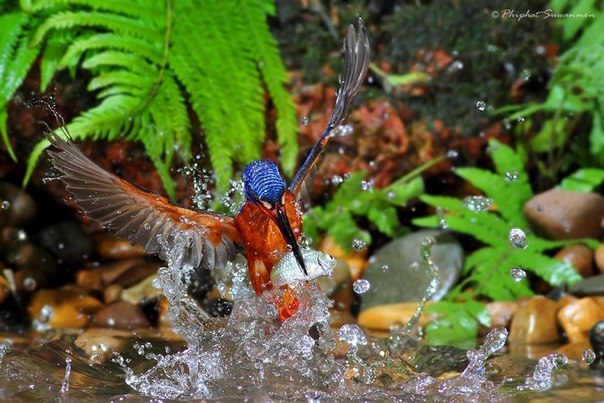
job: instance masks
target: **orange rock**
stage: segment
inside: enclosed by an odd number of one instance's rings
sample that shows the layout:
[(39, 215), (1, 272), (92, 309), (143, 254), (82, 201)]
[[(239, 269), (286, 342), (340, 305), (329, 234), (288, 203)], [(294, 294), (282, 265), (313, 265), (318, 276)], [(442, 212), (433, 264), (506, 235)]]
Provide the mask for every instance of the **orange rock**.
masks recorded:
[(554, 258), (571, 264), (583, 278), (591, 277), (593, 274), (593, 259), (594, 254), (590, 248), (582, 244), (575, 244), (563, 248), (557, 252)]
[[(358, 324), (363, 327), (376, 330), (389, 330), (392, 326), (406, 324), (413, 316), (418, 306), (418, 302), (407, 302), (382, 305), (372, 307), (365, 310), (358, 316)], [(437, 317), (437, 314), (424, 312), (421, 316), (418, 324), (422, 327), (426, 325), (432, 320)], [(427, 307), (430, 303), (429, 301), (426, 305)]]
[(366, 258), (367, 250), (365, 249), (358, 251), (345, 252), (341, 247), (339, 247), (331, 237), (324, 237), (318, 249), (339, 259), (344, 261), (349, 265), (351, 273), (351, 277), (353, 281), (361, 277), (364, 271), (367, 266), (367, 262)]
[(578, 300), (579, 299), (575, 296), (571, 294), (565, 294), (564, 296), (557, 301), (556, 302), (556, 310), (559, 311), (563, 308), (569, 304)]
[(96, 234), (94, 238), (97, 252), (103, 257), (109, 259), (120, 259), (140, 257), (147, 255), (142, 246), (133, 244), (126, 240), (119, 239), (112, 234), (103, 231), (102, 233)]
[(604, 244), (601, 244), (595, 251), (595, 253), (594, 253), (596, 265), (598, 269), (601, 273), (604, 273)]
[(78, 271), (75, 276), (77, 285), (88, 291), (93, 290), (102, 290), (103, 286), (102, 278), (100, 274), (97, 270), (91, 269), (84, 269)]
[(557, 341), (559, 337), (556, 320), (556, 302), (548, 298), (537, 295), (521, 303), (518, 308), (511, 323), (509, 340), (510, 344), (532, 344), (549, 343)]
[(504, 301), (498, 301), (496, 302), (491, 302), (486, 305), (488, 311), (491, 318), (491, 328), (501, 327), (505, 327), (507, 328), (517, 310), (518, 306), (518, 302)]
[(47, 325), (53, 328), (84, 328), (89, 322), (91, 314), (102, 308), (102, 303), (98, 300), (86, 294), (84, 290), (69, 286), (60, 289), (50, 290), (42, 290), (35, 293), (27, 309), (31, 319)]
[(596, 299), (590, 297), (586, 297), (573, 302), (560, 309), (557, 315), (560, 324), (566, 333), (569, 342), (573, 343), (587, 340), (589, 331), (594, 324), (604, 319), (604, 311)]

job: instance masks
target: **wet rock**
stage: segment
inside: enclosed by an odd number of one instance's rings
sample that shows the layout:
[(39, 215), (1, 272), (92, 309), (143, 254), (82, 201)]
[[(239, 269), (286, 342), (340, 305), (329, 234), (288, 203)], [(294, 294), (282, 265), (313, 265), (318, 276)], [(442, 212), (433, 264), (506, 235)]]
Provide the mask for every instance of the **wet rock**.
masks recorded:
[(367, 259), (366, 261), (367, 250), (365, 249), (358, 251), (354, 250), (349, 252), (344, 251), (341, 247), (337, 245), (332, 237), (325, 237), (321, 242), (318, 249), (323, 252), (331, 255), (339, 261), (343, 261), (348, 265), (349, 273), (353, 280), (359, 278), (365, 270), (367, 266)]
[(321, 290), (329, 297), (333, 296), (336, 292), (343, 288), (348, 286), (350, 282), (351, 278), (349, 265), (344, 261), (336, 259), (336, 265), (333, 270), (333, 276), (327, 276), (319, 277), (317, 280)]
[(558, 240), (584, 238), (595, 238), (598, 234), (604, 213), (604, 197), (595, 193), (570, 191), (554, 188), (535, 196), (524, 205), (524, 213), (534, 228), (537, 234)]
[(132, 330), (149, 327), (150, 323), (144, 314), (141, 308), (126, 301), (118, 300), (104, 307), (95, 314), (94, 323), (99, 326), (108, 327), (126, 330)]
[(28, 241), (17, 243), (16, 247), (6, 251), (4, 257), (6, 264), (17, 270), (14, 273), (15, 284), (18, 290), (30, 292), (39, 289), (48, 287), (59, 275), (58, 265), (54, 257), (44, 249)]
[(488, 311), (491, 319), (491, 329), (501, 327), (508, 327), (517, 310), (518, 306), (518, 302), (506, 301), (498, 301), (492, 302), (486, 305)]
[(76, 272), (75, 276), (75, 280), (76, 284), (84, 289), (89, 291), (94, 290), (103, 290), (103, 284), (101, 276), (98, 270), (92, 269), (84, 269)]
[(595, 249), (594, 255), (595, 261), (597, 268), (598, 269), (600, 273), (604, 273), (604, 244), (602, 244)]
[(545, 297), (541, 296), (536, 296), (521, 302), (511, 323), (509, 339), (509, 343), (528, 344), (551, 343), (559, 340), (556, 319), (556, 302)]
[(74, 342), (77, 347), (80, 348), (89, 359), (92, 364), (99, 364), (110, 361), (114, 356), (115, 353), (119, 353), (125, 350), (129, 343), (128, 338), (132, 333), (110, 329), (100, 329), (96, 328), (85, 330)]
[(72, 222), (64, 221), (52, 225), (42, 230), (38, 234), (38, 238), (41, 246), (49, 250), (62, 260), (69, 263), (73, 263), (85, 260), (92, 252), (92, 242), (87, 235), (78, 224)]
[(37, 326), (43, 329), (46, 326), (53, 328), (83, 328), (89, 323), (91, 315), (102, 307), (102, 303), (98, 300), (86, 294), (86, 291), (73, 287), (64, 287), (60, 289), (50, 290), (42, 290), (35, 293), (27, 308), (30, 319), (37, 321)]
[(455, 347), (447, 346), (442, 346), (422, 345), (415, 355), (416, 359), (414, 365), (418, 372), (424, 372), (434, 377), (438, 377), (448, 372), (461, 372), (468, 366), (467, 350), (460, 349)]
[(103, 290), (103, 299), (106, 304), (108, 304), (121, 299), (121, 295), (123, 290), (122, 286), (118, 284), (112, 284), (108, 286)]
[(133, 304), (139, 304), (146, 300), (157, 298), (161, 292), (158, 288), (154, 287), (153, 283), (157, 276), (153, 274), (132, 287), (123, 290), (121, 294), (121, 299), (129, 302)]
[(596, 324), (590, 329), (589, 336), (589, 341), (591, 345), (593, 350), (600, 358), (600, 361), (604, 356), (604, 321), (600, 321)]
[(439, 268), (439, 287), (431, 300), (440, 300), (456, 282), (460, 275), (463, 266), (464, 256), (463, 251), (458, 241), (450, 234), (435, 230), (423, 230), (392, 241), (377, 251), (372, 257), (363, 278), (369, 281), (371, 285), (370, 289), (362, 295), (362, 310), (375, 306), (408, 301), (417, 301), (422, 298), (429, 283), (430, 279), (420, 254), (422, 242), (429, 236), (433, 237), (436, 241), (432, 249), (431, 257)]
[[(418, 306), (418, 302), (407, 302), (403, 303), (399, 303), (376, 306), (363, 310), (358, 317), (358, 324), (363, 327), (374, 330), (388, 330), (397, 325), (405, 325), (413, 316)], [(421, 328), (438, 316), (424, 312), (421, 316), (418, 323)], [(425, 304), (429, 305), (430, 303)]]
[(600, 274), (586, 279), (569, 286), (569, 293), (579, 296), (604, 295), (604, 274)]
[(95, 234), (94, 241), (96, 249), (99, 255), (107, 259), (123, 259), (147, 256), (142, 246), (133, 244), (126, 240), (120, 239), (108, 232), (104, 232)]
[(113, 283), (118, 284), (125, 288), (133, 286), (137, 284), (151, 276), (156, 274), (159, 268), (162, 267), (162, 263), (158, 261), (151, 261), (139, 264), (122, 273), (119, 277), (115, 279)]
[(591, 347), (587, 339), (583, 339), (575, 342), (571, 342), (557, 349), (556, 351), (567, 356), (570, 360), (581, 361), (583, 354), (586, 350), (591, 349)]
[(2, 228), (10, 226), (15, 227), (21, 227), (25, 226), (32, 221), (36, 214), (37, 208), (34, 199), (25, 191), (11, 184), (4, 182), (0, 182), (0, 227)]
[(114, 283), (118, 277), (133, 267), (144, 263), (146, 261), (141, 258), (135, 258), (131, 259), (125, 259), (117, 261), (116, 262), (103, 265), (95, 269), (100, 273), (104, 285), (108, 285)]
[(581, 244), (575, 244), (563, 248), (557, 252), (554, 258), (561, 260), (570, 264), (575, 268), (582, 277), (586, 278), (593, 275), (593, 251), (585, 245)]
[(560, 310), (557, 315), (560, 324), (565, 332), (569, 342), (574, 343), (584, 341), (588, 339), (588, 334), (591, 328), (598, 322), (604, 319), (604, 309), (595, 299), (587, 297), (571, 302)]

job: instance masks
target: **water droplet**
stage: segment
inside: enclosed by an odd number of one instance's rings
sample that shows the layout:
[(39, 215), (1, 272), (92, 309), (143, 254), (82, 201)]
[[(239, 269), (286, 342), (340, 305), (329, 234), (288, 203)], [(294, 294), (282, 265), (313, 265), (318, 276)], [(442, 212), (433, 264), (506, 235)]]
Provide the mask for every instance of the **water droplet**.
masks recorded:
[(447, 157), (450, 158), (456, 158), (460, 155), (459, 154), (457, 150), (448, 150), (447, 153)]
[(483, 111), (485, 110), (487, 105), (485, 101), (477, 101), (475, 105), (476, 107), (479, 111)]
[(355, 238), (352, 243), (352, 248), (357, 251), (360, 251), (366, 248), (367, 244), (366, 242), (360, 239), (356, 238)]
[(307, 116), (304, 116), (301, 121), (302, 125), (307, 126), (309, 124), (310, 120), (311, 119)]
[(364, 279), (357, 279), (353, 284), (353, 289), (355, 293), (359, 294), (363, 294), (368, 291), (370, 287), (370, 283), (368, 280)]
[(33, 291), (36, 289), (37, 285), (36, 280), (31, 277), (26, 277), (23, 281), (23, 286), (26, 291)]
[(351, 125), (340, 125), (332, 131), (332, 136), (345, 136), (350, 135), (353, 131), (353, 129)]
[(9, 209), (11, 205), (9, 201), (8, 201), (5, 200), (0, 203), (0, 208), (4, 210), (5, 210)]
[(526, 278), (526, 273), (523, 269), (519, 268), (512, 268), (510, 271), (510, 275), (514, 280), (518, 282)]
[(437, 207), (436, 212), (436, 213), (438, 220), (439, 228), (443, 229), (447, 229), (448, 228), (448, 224), (446, 220), (444, 209), (441, 207)]
[(367, 338), (365, 334), (362, 329), (358, 326), (354, 324), (345, 324), (339, 329), (338, 334), (340, 339), (354, 347), (356, 347), (359, 345), (367, 345)]
[(517, 122), (520, 123), (521, 123), (525, 122), (525, 118), (521, 116), (518, 116), (517, 118)]
[(42, 323), (48, 323), (50, 320), (54, 315), (54, 310), (52, 306), (50, 305), (44, 305), (41, 309), (38, 316), (38, 320)]
[(523, 69), (520, 74), (520, 78), (525, 81), (528, 81), (531, 77), (531, 71), (528, 69)]
[(582, 359), (585, 363), (590, 364), (594, 363), (597, 357), (596, 353), (592, 350), (590, 349), (586, 349), (582, 354)]
[(344, 178), (342, 176), (336, 175), (331, 178), (331, 183), (336, 186), (339, 185), (344, 182)]
[(523, 230), (516, 228), (512, 229), (511, 228), (509, 235), (509, 239), (512, 245), (517, 248), (522, 249), (526, 249), (528, 245), (528, 239), (527, 241), (526, 235)]
[(520, 175), (518, 171), (516, 170), (510, 170), (505, 173), (505, 177), (504, 178), (507, 183), (511, 183), (516, 181), (518, 180)]
[(361, 189), (364, 191), (369, 191), (373, 190), (373, 181), (364, 181), (364, 179), (361, 183)]
[(469, 196), (464, 199), (464, 203), (467, 208), (472, 211), (476, 212), (480, 212), (485, 210), (492, 205), (492, 199), (482, 196)]
[(389, 265), (385, 264), (381, 266), (382, 273), (383, 272), (385, 272), (389, 270)]
[(464, 65), (462, 61), (456, 60), (455, 61), (451, 63), (447, 69), (447, 71), (449, 74), (454, 73), (463, 69)]
[(147, 222), (146, 221), (143, 225), (143, 228), (146, 230), (150, 230), (151, 228), (151, 224)]

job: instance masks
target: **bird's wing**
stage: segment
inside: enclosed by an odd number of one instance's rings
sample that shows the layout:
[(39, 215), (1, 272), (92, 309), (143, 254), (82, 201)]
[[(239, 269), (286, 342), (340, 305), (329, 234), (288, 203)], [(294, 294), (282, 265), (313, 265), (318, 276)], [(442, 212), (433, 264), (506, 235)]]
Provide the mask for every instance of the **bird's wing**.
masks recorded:
[(237, 246), (241, 241), (232, 217), (213, 213), (195, 211), (170, 204), (166, 198), (141, 190), (124, 180), (102, 169), (81, 152), (69, 137), (63, 139), (54, 131), (46, 135), (54, 149), (48, 152), (53, 165), (61, 174), (60, 178), (66, 185), (67, 190), (73, 195), (75, 203), (82, 209), (87, 216), (100, 222), (103, 227), (115, 230), (118, 236), (127, 238), (134, 243), (142, 245), (147, 253), (158, 254), (161, 259), (172, 260), (174, 265), (190, 264), (194, 267), (202, 266), (210, 268), (223, 265), (234, 258), (237, 252)]
[(352, 24), (348, 27), (348, 32), (344, 42), (344, 62), (343, 71), (340, 77), (340, 86), (337, 93), (335, 106), (327, 126), (320, 138), (311, 150), (305, 161), (292, 180), (289, 186), (289, 190), (296, 196), (298, 196), (306, 177), (317, 163), (321, 154), (325, 149), (329, 141), (333, 135), (332, 131), (343, 121), (347, 114), (351, 103), (358, 91), (365, 78), (368, 69), (370, 58), (370, 45), (366, 30), (359, 19), (359, 29), (358, 36)]

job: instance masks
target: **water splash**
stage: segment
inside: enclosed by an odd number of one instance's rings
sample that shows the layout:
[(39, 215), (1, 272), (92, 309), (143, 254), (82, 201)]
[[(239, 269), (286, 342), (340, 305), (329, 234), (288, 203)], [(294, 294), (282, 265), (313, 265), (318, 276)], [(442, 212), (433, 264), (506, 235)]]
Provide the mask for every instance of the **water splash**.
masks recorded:
[(526, 379), (525, 384), (518, 387), (518, 390), (523, 390), (542, 391), (549, 390), (554, 385), (555, 379), (553, 375), (554, 370), (568, 363), (568, 359), (564, 354), (558, 353), (552, 353), (539, 359), (532, 375)]
[(65, 374), (61, 387), (61, 393), (66, 393), (69, 391), (70, 385), (71, 372), (72, 370), (71, 364), (72, 360), (69, 356), (65, 360)]

